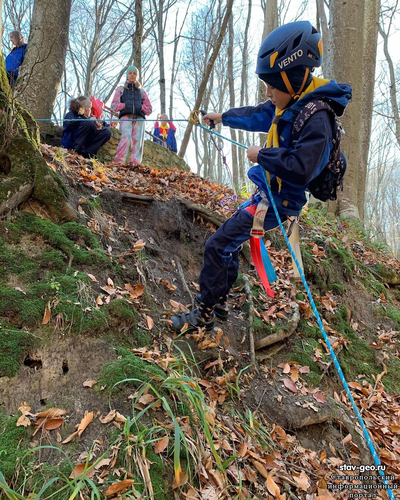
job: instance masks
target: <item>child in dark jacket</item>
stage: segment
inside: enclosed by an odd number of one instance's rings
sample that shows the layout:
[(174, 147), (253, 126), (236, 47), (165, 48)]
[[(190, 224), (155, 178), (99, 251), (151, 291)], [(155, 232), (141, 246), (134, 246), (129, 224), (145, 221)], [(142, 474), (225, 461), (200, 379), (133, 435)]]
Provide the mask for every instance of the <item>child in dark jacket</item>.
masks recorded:
[[(228, 294), (238, 275), (239, 265), (239, 251), (243, 242), (249, 239), (257, 204), (264, 198), (270, 201), (266, 181), (269, 185), (282, 222), (289, 216), (298, 216), (307, 200), (305, 192), (311, 180), (315, 178), (327, 164), (332, 147), (333, 129), (331, 115), (327, 110), (318, 111), (308, 119), (297, 141), (292, 142), (292, 125), (299, 111), (311, 101), (319, 99), (327, 102), (338, 116), (342, 115), (351, 97), (351, 87), (347, 84), (341, 84), (312, 76), (312, 70), (322, 64), (322, 42), (319, 32), (307, 21), (299, 21), (284, 25), (271, 32), (263, 42), (259, 50), (256, 73), (267, 85), (267, 102), (258, 105), (231, 109), (222, 114), (210, 112), (202, 118), (208, 125), (212, 119), (215, 123), (254, 132), (268, 132), (265, 147), (251, 146), (246, 154), (250, 161), (258, 164), (249, 169), (248, 176), (258, 187), (256, 194), (247, 202), (210, 237), (205, 246), (204, 260), (199, 279), (200, 293), (196, 298), (200, 306), (188, 313), (172, 317), (172, 328), (179, 332), (186, 324), (190, 328), (204, 327), (210, 331), (214, 326), (216, 316), (222, 320), (227, 319), (228, 313), (226, 306)], [(270, 203), (264, 222), (264, 230), (270, 230), (279, 224)]]
[(27, 46), (22, 35), (19, 31), (12, 31), (10, 34), (10, 39), (14, 46), (9, 55), (6, 57), (5, 62), (7, 75), (10, 85), (13, 86), (16, 81), (18, 76), (19, 70), (24, 60)]
[(69, 104), (69, 110), (64, 119), (62, 142), (62, 146), (67, 149), (72, 149), (83, 156), (87, 158), (95, 155), (102, 145), (106, 143), (111, 138), (111, 132), (108, 128), (104, 128), (100, 122), (90, 119), (92, 103), (87, 97), (81, 96), (71, 100)]

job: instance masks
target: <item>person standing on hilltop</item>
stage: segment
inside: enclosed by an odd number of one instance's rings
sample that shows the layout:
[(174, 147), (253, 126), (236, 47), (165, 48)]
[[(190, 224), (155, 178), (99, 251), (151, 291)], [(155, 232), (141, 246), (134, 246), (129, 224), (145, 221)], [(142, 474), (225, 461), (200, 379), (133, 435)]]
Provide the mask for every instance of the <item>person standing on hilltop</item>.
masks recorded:
[(10, 39), (13, 45), (13, 47), (11, 51), (5, 60), (5, 63), (7, 75), (10, 85), (13, 86), (17, 79), (19, 72), (21, 66), (24, 60), (27, 47), (21, 32), (17, 31), (12, 31), (10, 34)]
[[(138, 80), (138, 69), (134, 66), (129, 66), (126, 73), (127, 80), (124, 86), (117, 87), (112, 102), (111, 107), (113, 111), (119, 112), (119, 118), (123, 118), (120, 123), (122, 135), (118, 145), (116, 155), (114, 159), (114, 164), (119, 165), (127, 162), (130, 148), (131, 152), (130, 159), (130, 165), (140, 165), (142, 160), (145, 128), (145, 116), (151, 114), (152, 110), (152, 106), (147, 94)], [(133, 119), (140, 119), (140, 121), (130, 121)]]
[(176, 128), (172, 122), (173, 121), (168, 121), (168, 116), (164, 114), (157, 117), (161, 120), (161, 123), (155, 121), (154, 130), (154, 136), (153, 141), (161, 145), (166, 147), (177, 154), (177, 145), (175, 136)]

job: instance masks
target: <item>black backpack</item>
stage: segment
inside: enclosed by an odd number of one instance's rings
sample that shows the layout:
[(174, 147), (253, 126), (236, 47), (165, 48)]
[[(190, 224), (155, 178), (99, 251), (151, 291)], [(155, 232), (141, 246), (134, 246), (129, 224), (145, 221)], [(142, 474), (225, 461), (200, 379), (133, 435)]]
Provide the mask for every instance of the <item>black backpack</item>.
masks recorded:
[(347, 166), (347, 162), (345, 157), (341, 150), (340, 143), (341, 145), (342, 128), (332, 107), (326, 102), (322, 100), (313, 100), (304, 106), (298, 114), (293, 124), (292, 135), (293, 142), (297, 141), (308, 119), (315, 113), (321, 110), (327, 110), (330, 114), (332, 118), (333, 133), (332, 146), (328, 162), (319, 175), (310, 182), (308, 189), (315, 198), (322, 201), (333, 200), (337, 200), (337, 189), (339, 186), (343, 192), (343, 179)]

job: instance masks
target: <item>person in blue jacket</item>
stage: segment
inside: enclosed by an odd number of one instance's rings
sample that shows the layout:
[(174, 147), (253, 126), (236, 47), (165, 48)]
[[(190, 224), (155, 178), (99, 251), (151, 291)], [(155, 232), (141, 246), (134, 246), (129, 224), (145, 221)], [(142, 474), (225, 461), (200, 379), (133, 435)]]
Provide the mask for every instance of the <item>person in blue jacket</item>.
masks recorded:
[(5, 62), (6, 70), (9, 82), (12, 87), (15, 83), (18, 76), (19, 70), (24, 60), (27, 46), (22, 35), (19, 31), (12, 31), (10, 34), (10, 39), (13, 45), (13, 47), (9, 55), (6, 57)]
[(153, 142), (155, 142), (161, 145), (166, 147), (172, 151), (176, 153), (177, 151), (177, 145), (175, 136), (176, 128), (172, 122), (173, 121), (168, 121), (168, 115), (160, 115), (158, 117), (161, 121), (161, 123), (155, 122)]
[[(214, 326), (216, 317), (225, 320), (228, 315), (226, 304), (229, 291), (238, 276), (239, 262), (238, 254), (243, 242), (249, 239), (256, 207), (262, 198), (269, 197), (266, 185), (267, 178), (282, 222), (289, 216), (298, 216), (307, 200), (305, 192), (311, 180), (315, 178), (327, 164), (332, 147), (333, 129), (331, 115), (327, 110), (318, 111), (308, 119), (297, 141), (292, 142), (292, 125), (299, 111), (312, 100), (321, 99), (326, 101), (338, 116), (342, 115), (352, 95), (351, 85), (338, 83), (313, 76), (311, 71), (322, 64), (322, 42), (320, 34), (308, 21), (298, 21), (281, 26), (271, 32), (263, 42), (259, 50), (256, 71), (260, 79), (266, 83), (268, 100), (258, 105), (231, 109), (222, 114), (210, 112), (202, 118), (208, 125), (212, 119), (216, 125), (221, 123), (232, 128), (256, 132), (268, 132), (265, 147), (251, 146), (246, 153), (250, 162), (258, 163), (249, 170), (248, 177), (259, 187), (250, 201), (246, 203), (211, 236), (205, 245), (204, 260), (199, 279), (200, 293), (196, 298), (199, 306), (188, 313), (172, 317), (172, 329), (179, 332), (185, 327), (193, 328), (204, 327), (210, 331)], [(264, 229), (268, 230), (277, 226), (278, 222), (271, 205), (265, 217)]]
[(103, 124), (99, 121), (91, 119), (91, 113), (92, 103), (90, 99), (84, 96), (79, 96), (78, 98), (70, 100), (69, 107), (69, 112), (65, 115), (63, 127), (62, 142), (62, 146), (67, 149), (73, 149), (79, 154), (87, 158), (95, 155), (102, 145), (106, 143), (111, 138), (111, 131), (108, 127), (103, 128)]

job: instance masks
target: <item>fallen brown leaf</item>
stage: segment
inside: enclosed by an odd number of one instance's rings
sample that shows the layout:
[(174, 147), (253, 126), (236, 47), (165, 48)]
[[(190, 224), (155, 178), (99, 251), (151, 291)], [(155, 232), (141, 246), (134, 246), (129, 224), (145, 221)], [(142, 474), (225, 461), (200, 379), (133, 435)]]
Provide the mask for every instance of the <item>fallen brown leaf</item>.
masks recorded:
[(50, 301), (49, 301), (46, 306), (44, 314), (42, 321), (42, 324), (45, 325), (49, 323), (51, 316), (51, 308)]
[(166, 436), (155, 443), (154, 449), (154, 453), (159, 454), (163, 452), (167, 447), (169, 443), (169, 438), (170, 437)]
[(151, 331), (154, 326), (154, 322), (152, 318), (150, 316), (146, 315), (146, 319), (148, 328)]
[(83, 385), (84, 387), (88, 387), (90, 388), (94, 386), (97, 382), (96, 380), (89, 379), (84, 382), (83, 381)]
[[(78, 477), (82, 475), (83, 473), (83, 477), (85, 477), (89, 479), (95, 474), (95, 469), (87, 470), (87, 469), (91, 467), (92, 464), (90, 464), (82, 463), (75, 466), (71, 473), (69, 477), (73, 479)], [(84, 473), (85, 469), (87, 471)]]
[(266, 484), (268, 491), (275, 497), (280, 496), (280, 489), (278, 485), (275, 482), (271, 474), (268, 474)]
[(291, 379), (283, 379), (283, 382), (286, 388), (290, 390), (291, 392), (296, 393), (298, 392), (297, 386), (295, 384)]
[(108, 497), (116, 496), (114, 495), (125, 492), (134, 484), (134, 480), (130, 479), (125, 479), (125, 480), (115, 483), (108, 487), (104, 494)]

